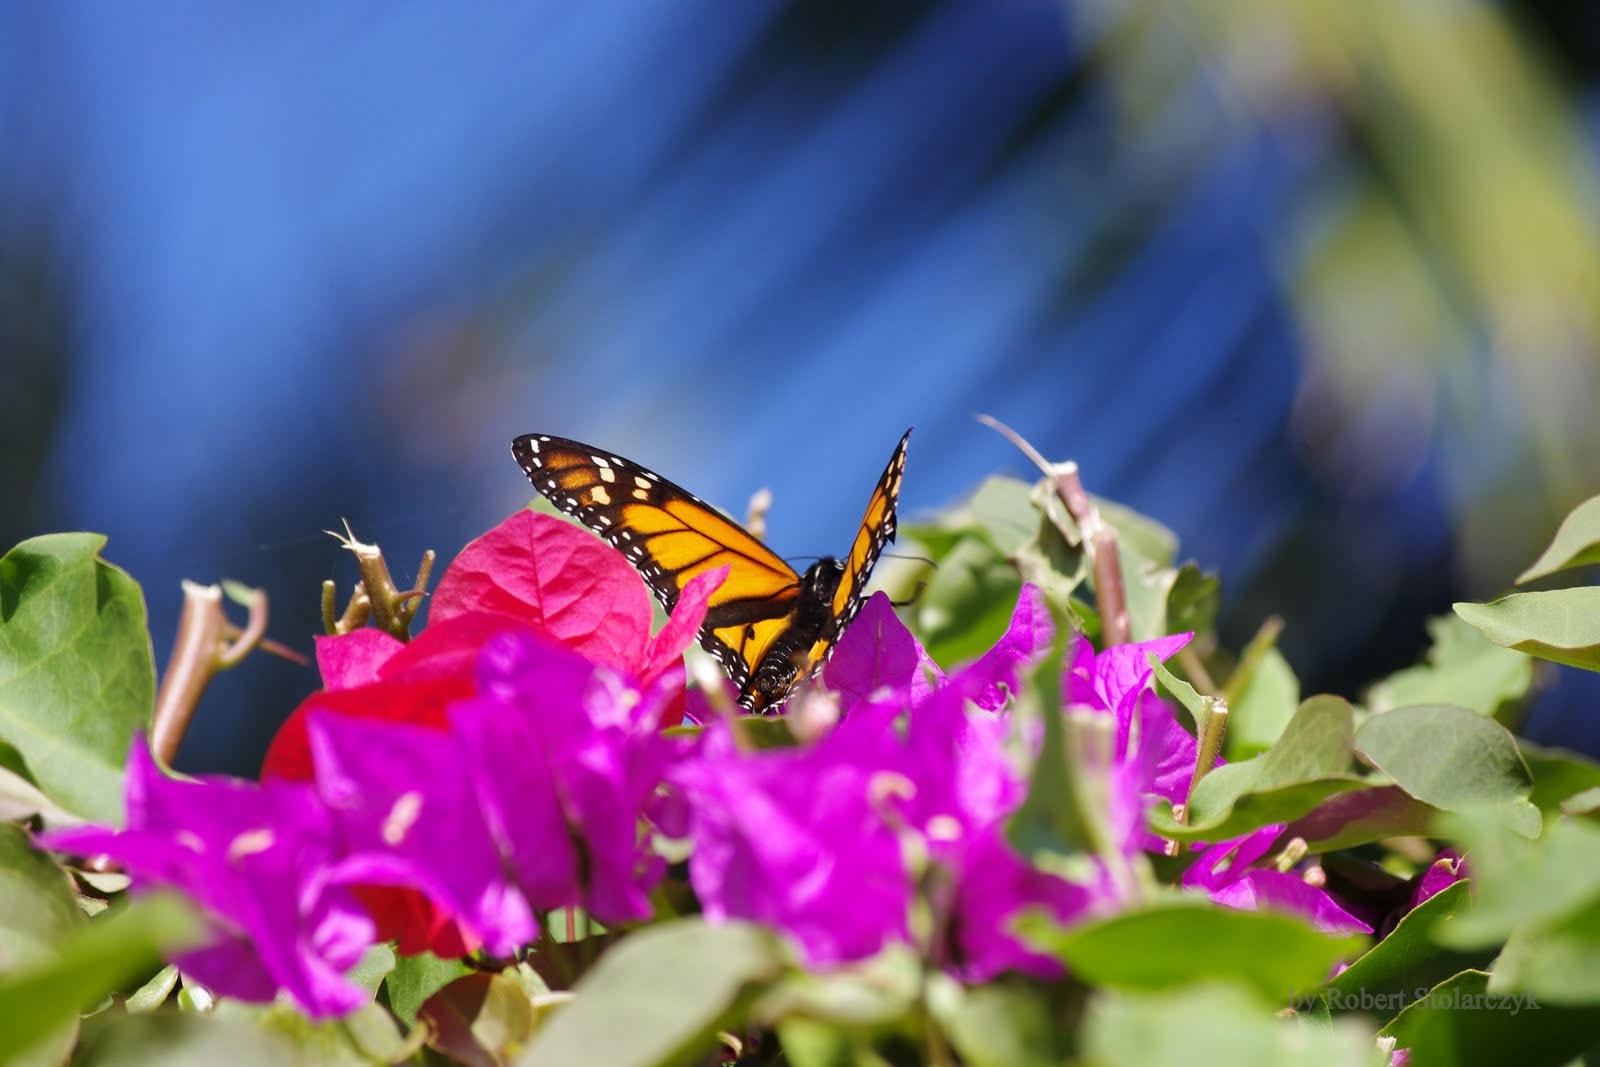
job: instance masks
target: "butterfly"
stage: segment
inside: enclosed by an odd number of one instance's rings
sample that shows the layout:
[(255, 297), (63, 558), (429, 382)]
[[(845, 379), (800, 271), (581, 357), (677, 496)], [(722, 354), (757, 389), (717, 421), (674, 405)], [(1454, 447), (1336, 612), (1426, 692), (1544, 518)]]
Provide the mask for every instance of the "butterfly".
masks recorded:
[(689, 580), (706, 571), (727, 565), (730, 574), (710, 600), (699, 643), (719, 660), (739, 690), (738, 704), (755, 713), (775, 707), (819, 667), (863, 603), (865, 583), (883, 548), (896, 537), (897, 506), (910, 432), (905, 431), (871, 495), (862, 523), (845, 559), (822, 558), (799, 574), (746, 529), (689, 492), (634, 462), (572, 440), (544, 434), (523, 435), (512, 442), (512, 453), (538, 492), (624, 553), (669, 613)]

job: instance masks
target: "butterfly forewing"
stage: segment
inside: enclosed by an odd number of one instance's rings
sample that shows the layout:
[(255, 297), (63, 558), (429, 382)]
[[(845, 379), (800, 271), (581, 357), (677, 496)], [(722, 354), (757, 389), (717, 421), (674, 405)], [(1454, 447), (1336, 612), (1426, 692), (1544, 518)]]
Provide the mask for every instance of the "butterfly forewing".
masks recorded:
[(743, 688), (755, 663), (784, 625), (799, 590), (796, 572), (755, 538), (694, 495), (638, 464), (572, 440), (546, 435), (527, 435), (513, 441), (513, 454), (536, 488), (556, 505), (625, 553), (666, 610), (672, 611), (685, 584), (700, 573), (727, 565), (729, 576), (710, 599), (706, 624), (701, 631), (701, 645), (718, 658), (736, 684)]

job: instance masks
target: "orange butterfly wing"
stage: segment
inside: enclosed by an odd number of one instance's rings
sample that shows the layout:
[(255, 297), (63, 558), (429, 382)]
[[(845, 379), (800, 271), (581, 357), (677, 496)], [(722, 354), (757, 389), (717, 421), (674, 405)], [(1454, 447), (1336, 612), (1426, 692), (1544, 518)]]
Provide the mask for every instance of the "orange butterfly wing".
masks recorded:
[[(700, 638), (703, 647), (717, 657), (740, 690), (740, 702), (757, 710), (778, 702), (825, 659), (838, 635), (860, 609), (868, 576), (884, 547), (895, 538), (897, 502), (911, 430), (905, 432), (874, 490), (848, 556), (842, 561), (823, 560), (819, 567), (841, 567), (838, 584), (824, 606), (791, 567), (743, 528), (689, 492), (636, 463), (578, 442), (549, 435), (525, 435), (513, 441), (512, 453), (538, 491), (624, 553), (665, 608), (672, 611), (687, 581), (706, 571), (727, 565), (730, 576), (712, 596)], [(756, 693), (751, 679), (776, 645), (775, 663), (793, 664), (794, 678), (781, 693)]]
[(786, 627), (800, 589), (798, 574), (759, 540), (694, 495), (636, 463), (578, 442), (548, 435), (525, 435), (513, 441), (512, 453), (538, 491), (625, 554), (669, 613), (688, 581), (705, 571), (728, 566), (728, 578), (712, 597), (700, 643), (719, 660), (742, 691), (767, 648)]

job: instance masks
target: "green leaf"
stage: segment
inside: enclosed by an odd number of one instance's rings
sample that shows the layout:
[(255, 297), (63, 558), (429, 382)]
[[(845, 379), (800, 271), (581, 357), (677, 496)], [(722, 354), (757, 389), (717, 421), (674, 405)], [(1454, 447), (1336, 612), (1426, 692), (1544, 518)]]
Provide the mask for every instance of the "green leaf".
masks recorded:
[(1185, 896), (1161, 900), (1106, 918), (1063, 928), (1039, 912), (1026, 912), (1017, 919), (1017, 930), (1032, 947), (1063, 962), (1079, 978), (1092, 984), (1127, 990), (1161, 990), (1209, 979), (1226, 979), (1254, 989), (1269, 1000), (1281, 1001), (1294, 992), (1318, 987), (1334, 964), (1361, 951), (1365, 943), (1359, 936), (1321, 934), (1298, 917), (1276, 912), (1247, 911), (1221, 907), (1201, 898)]
[(914, 609), (917, 626), (927, 650), (937, 663), (952, 664), (973, 660), (987, 650), (996, 635), (1006, 630), (1021, 584), (1015, 568), (979, 537), (966, 537), (943, 558)]
[(162, 1006), (177, 986), (179, 973), (176, 965), (168, 964), (126, 999), (124, 1006), (127, 1011), (136, 1013), (153, 1011)]
[[(1032, 582), (1043, 591), (1051, 604), (1070, 617), (1078, 615), (1078, 608), (1073, 598), (1075, 591), (1088, 577), (1088, 558), (1081, 546), (1070, 545), (1061, 532), (1047, 517), (1039, 515), (1035, 535), (1020, 546), (1009, 558), (1023, 581)], [(1064, 509), (1057, 501), (1057, 507)]]
[(1481, 631), (1494, 643), (1540, 658), (1589, 670), (1600, 670), (1600, 587), (1580, 587), (1558, 590), (1512, 594), (1488, 604), (1456, 603), (1453, 607), (1457, 615)]
[(1469, 709), (1451, 705), (1428, 705), (1398, 708), (1366, 719), (1356, 736), (1356, 749), (1410, 795), (1440, 810), (1456, 812), (1494, 807), (1504, 812), (1508, 826), (1528, 837), (1537, 836), (1541, 825), (1538, 809), (1527, 800), (1532, 786), (1531, 776), (1519, 753), (1514, 736), (1497, 722)]
[(1177, 678), (1154, 652), (1145, 654), (1147, 661), (1152, 668), (1154, 679), (1158, 687), (1175, 699), (1180, 707), (1188, 713), (1189, 721), (1185, 726), (1190, 733), (1198, 737), (1210, 715), (1215, 698), (1202, 696), (1187, 682)]
[(1345, 849), (1395, 836), (1422, 836), (1428, 833), (1438, 813), (1436, 809), (1412, 797), (1399, 787), (1391, 785), (1372, 785), (1333, 795), (1290, 824), (1286, 832), (1288, 837), (1298, 837), (1306, 840), (1309, 852), (1320, 853)]
[(1336, 696), (1320, 695), (1304, 701), (1271, 749), (1247, 761), (1225, 765), (1208, 773), (1191, 795), (1186, 824), (1177, 824), (1165, 810), (1157, 807), (1150, 820), (1158, 834), (1180, 840), (1215, 840), (1238, 835), (1274, 822), (1289, 822), (1301, 817), (1334, 794), (1363, 787), (1367, 781), (1347, 771), (1352, 760), (1354, 729), (1351, 705)]
[(1176, 1064), (1226, 1064), (1230, 1067), (1281, 1067), (1288, 1064), (1313, 1064), (1323, 1067), (1379, 1067), (1384, 1061), (1376, 1054), (1371, 1032), (1355, 1019), (1338, 1019), (1329, 1024), (1314, 1024), (1276, 1017), (1275, 1011), (1236, 987), (1209, 984), (1162, 995), (1110, 994), (1092, 1000), (1084, 1024), (1084, 1043), (1089, 1063), (1122, 1067), (1171, 1067)]
[(471, 973), (471, 969), (459, 960), (439, 958), (429, 952), (413, 956), (401, 956), (395, 962), (394, 968), (384, 980), (390, 1009), (409, 1027), (415, 1025), (418, 1010), (428, 998), (455, 979)]
[(1221, 581), (1215, 574), (1203, 573), (1195, 562), (1189, 561), (1179, 567), (1167, 592), (1162, 634), (1189, 632), (1200, 634), (1212, 632), (1221, 602)]
[(1120, 549), (1125, 553), (1130, 551), (1157, 567), (1170, 567), (1175, 559), (1180, 541), (1176, 533), (1158, 521), (1117, 502), (1091, 494), (1091, 498), (1101, 516), (1116, 531)]
[(1109, 863), (1126, 866), (1127, 861), (1107, 824), (1109, 777), (1115, 728), (1109, 717), (1080, 708), (1069, 708), (1063, 715), (1048, 711), (1039, 716), (1043, 741), (1023, 801), (1004, 826), (1007, 843), (1038, 867), (1064, 857), (1069, 868), (1054, 871), (1065, 876), (1072, 865), (1084, 858), (1078, 854), (1100, 852)]
[(0, 820), (9, 821), (26, 819), (37, 814), (47, 828), (57, 828), (82, 824), (85, 820), (55, 803), (24, 776), (6, 767), (0, 767)]
[[(1168, 593), (1178, 573), (1174, 568), (1156, 564), (1144, 558), (1134, 551), (1124, 548), (1119, 553), (1129, 625), (1130, 640), (1136, 642), (1150, 640), (1163, 635), (1165, 623), (1165, 610)], [(1089, 580), (1091, 587), (1095, 587), (1092, 569)], [(1100, 595), (1097, 588), (1095, 592), (1097, 602)]]
[(215, 1067), (218, 1063), (233, 1067), (272, 1067), (303, 1062), (290, 1042), (243, 1019), (223, 1019), (193, 1014), (155, 1013), (106, 1018), (91, 1038), (86, 1038), (72, 1060), (76, 1067), (147, 1067), (153, 1063), (166, 1067)]
[(296, 1052), (294, 1063), (315, 1063), (320, 1067), (369, 1067), (402, 1059), (405, 1040), (394, 1017), (377, 1004), (368, 1004), (343, 1017), (315, 1022), (289, 1004), (280, 1002), (262, 1005), (220, 997), (210, 1012), (212, 1018), (252, 1022), (261, 1032), (279, 1035), (292, 1042)]
[(1425, 663), (1399, 671), (1374, 684), (1367, 693), (1368, 709), (1377, 714), (1401, 706), (1424, 704), (1455, 704), (1505, 722), (1522, 701), (1533, 681), (1532, 661), (1524, 655), (1491, 642), (1485, 635), (1456, 614), (1431, 618), (1427, 624), (1432, 643)]
[(122, 771), (132, 733), (149, 722), (154, 700), (154, 669), (143, 598), (137, 584), (119, 569), (97, 558), (106, 538), (91, 534), (56, 534), (26, 540), (0, 559), (0, 737), (25, 758), (31, 780), (62, 807), (100, 822), (120, 823), (122, 816)]
[(1563, 802), (1600, 786), (1600, 765), (1582, 755), (1559, 749), (1544, 748), (1522, 739), (1518, 739), (1519, 749), (1533, 779), (1533, 788), (1529, 798), (1542, 812), (1553, 812), (1561, 810)]
[(1600, 1003), (1600, 900), (1596, 900), (1551, 925), (1519, 928), (1512, 933), (1494, 964), (1489, 984), (1490, 992), (1505, 993), (1525, 991), (1537, 997), (1540, 1002), (1574, 1005)]
[(506, 1062), (533, 1034), (537, 1022), (534, 1007), (520, 983), (505, 974), (471, 973), (451, 982), (433, 995), (419, 1009), (418, 1018), (428, 1024), (430, 1046), (459, 1062), (494, 1064)]
[(1481, 971), (1465, 971), (1425, 991), (1380, 1032), (1396, 1039), (1397, 1047), (1411, 1050), (1411, 1067), (1503, 1067), (1507, 1064), (1528, 1065), (1561, 1065), (1590, 1047), (1600, 1029), (1600, 1008), (1590, 1006), (1570, 1010), (1537, 1001), (1518, 1000), (1515, 994), (1504, 997), (1488, 993), (1488, 976)]
[[(8, 972), (52, 958), (56, 942), (85, 926), (88, 920), (76, 901), (70, 877), (45, 854), (33, 848), (29, 835), (18, 825), (0, 822), (0, 918), (0, 972)], [(60, 1063), (78, 1034), (75, 1014), (60, 1020), (53, 1032), (40, 1036), (25, 1061), (26, 1065)], [(0, 1018), (5, 1018), (4, 1002), (0, 1000)]]
[(1468, 908), (1469, 884), (1462, 880), (1445, 888), (1407, 913), (1393, 931), (1327, 983), (1325, 1003), (1334, 1011), (1358, 1011), (1376, 1015), (1386, 1021), (1399, 1013), (1419, 988), (1428, 988), (1467, 968), (1486, 966), (1493, 954), (1487, 951), (1463, 953), (1439, 946), (1432, 937), (1438, 924), (1464, 912)]
[(0, 968), (13, 971), (18, 965), (51, 955), (55, 944), (65, 936), (83, 927), (88, 922), (77, 902), (70, 877), (45, 853), (35, 848), (28, 833), (15, 824), (0, 823), (0, 902)]
[(983, 481), (970, 497), (958, 520), (965, 528), (979, 531), (1001, 557), (1011, 557), (1036, 536), (1041, 516), (1031, 497), (1031, 487), (1022, 481), (1002, 476), (991, 476)]
[(756, 988), (774, 979), (782, 971), (781, 950), (772, 936), (756, 926), (737, 922), (711, 928), (699, 920), (679, 920), (643, 928), (609, 951), (575, 987), (575, 999), (550, 1016), (515, 1062), (531, 1065), (575, 1063), (607, 1064), (611, 1067), (654, 1067), (688, 1063), (714, 1045), (716, 1030)]
[(1257, 789), (1271, 789), (1345, 774), (1350, 767), (1354, 738), (1353, 711), (1347, 702), (1335, 696), (1319, 695), (1307, 700), (1299, 707), (1279, 738), (1268, 751), (1255, 760), (1259, 768), (1256, 779)]
[(786, 1063), (792, 1067), (855, 1067), (860, 1062), (856, 1055), (856, 1036), (845, 1032), (834, 1026), (800, 1016), (782, 1019), (775, 1026)]
[(1288, 662), (1276, 648), (1268, 648), (1260, 655), (1242, 692), (1230, 705), (1229, 727), (1225, 740), (1226, 757), (1233, 761), (1247, 758), (1271, 747), (1281, 736), (1296, 712), (1300, 701), (1299, 682)]
[(906, 1017), (915, 1007), (925, 977), (920, 963), (908, 946), (892, 946), (864, 962), (822, 973), (800, 970), (789, 972), (756, 999), (750, 1010), (751, 1019), (764, 1022), (801, 1017), (843, 1028), (864, 1029), (889, 1026)]
[[(793, 748), (797, 742), (790, 729), (786, 715), (743, 715), (738, 717), (738, 726), (747, 741), (758, 750)], [(698, 737), (706, 728), (701, 724), (683, 723), (663, 730), (664, 734), (674, 737)]]
[[(410, 1054), (394, 1017), (378, 1004), (366, 1004), (346, 1016), (315, 1022), (291, 1004), (281, 1000), (268, 1003), (252, 1003), (219, 996), (207, 1005), (193, 1009), (213, 1020), (247, 1024), (260, 1034), (280, 1037), (292, 1043), (295, 1054), (290, 1062), (316, 1064), (320, 1067), (370, 1067), (374, 1064), (397, 1062)], [(197, 993), (198, 987), (187, 986), (186, 992)]]
[(375, 996), (385, 979), (396, 967), (396, 955), (393, 948), (387, 943), (379, 943), (370, 946), (346, 976), (348, 980)]
[(1563, 520), (1552, 541), (1536, 562), (1516, 578), (1516, 584), (1523, 584), (1565, 569), (1600, 562), (1600, 494), (1581, 503)]
[(951, 982), (952, 995), (947, 998), (930, 998), (932, 1012), (964, 1064), (970, 1067), (1051, 1067), (1064, 1062), (1067, 1052), (1044, 991), (1036, 983), (1004, 980), (967, 990)]
[(8, 1021), (0, 1030), (0, 1062), (7, 1062), (107, 995), (159, 967), (161, 954), (195, 942), (199, 925), (189, 908), (171, 897), (153, 896), (134, 901), (115, 916), (74, 930), (57, 942), (53, 956), (0, 976), (0, 1017)]
[(1538, 841), (1530, 841), (1504, 826), (1497, 811), (1445, 817), (1440, 826), (1467, 852), (1476, 900), (1471, 911), (1439, 926), (1436, 935), (1441, 944), (1467, 949), (1496, 946), (1517, 930), (1551, 928), (1600, 899), (1600, 888), (1594, 873), (1600, 870), (1600, 827), (1583, 821), (1555, 820)]

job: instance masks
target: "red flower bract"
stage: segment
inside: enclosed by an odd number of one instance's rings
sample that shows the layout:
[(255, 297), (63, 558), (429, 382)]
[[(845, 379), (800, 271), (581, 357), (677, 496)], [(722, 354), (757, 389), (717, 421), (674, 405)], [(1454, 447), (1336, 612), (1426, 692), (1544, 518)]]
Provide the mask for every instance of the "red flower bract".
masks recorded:
[[(262, 767), (262, 780), (310, 781), (316, 773), (306, 726), (313, 711), (447, 730), (450, 705), (478, 696), (476, 668), (482, 649), (493, 638), (509, 633), (562, 646), (594, 663), (617, 669), (648, 687), (661, 680), (668, 688), (659, 724), (680, 722), (684, 706), (682, 683), (667, 677), (703, 623), (707, 599), (725, 575), (723, 570), (702, 575), (688, 585), (667, 624), (652, 638), (650, 600), (642, 580), (620, 553), (585, 531), (560, 519), (523, 510), (467, 545), (442, 576), (429, 608), (429, 625), (407, 645), (370, 629), (317, 640), (317, 660), (326, 686), (303, 701), (273, 739)], [(358, 892), (379, 926), (379, 938), (398, 938), (403, 954), (428, 950), (447, 957), (473, 950), (477, 943), (413, 889), (368, 887)]]

